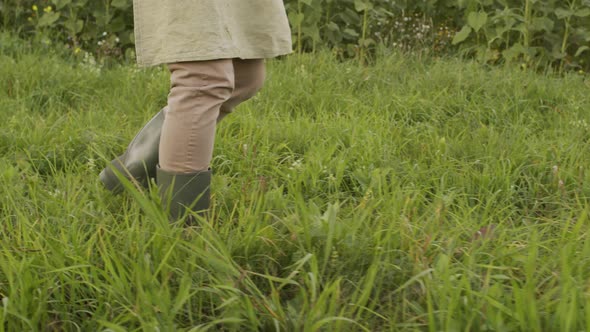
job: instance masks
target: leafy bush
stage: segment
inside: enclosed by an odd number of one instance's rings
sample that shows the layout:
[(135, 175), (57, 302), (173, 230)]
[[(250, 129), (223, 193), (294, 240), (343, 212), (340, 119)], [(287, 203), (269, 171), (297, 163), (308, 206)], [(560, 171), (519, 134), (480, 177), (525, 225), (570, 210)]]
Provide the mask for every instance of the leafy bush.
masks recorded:
[[(390, 48), (417, 49), (438, 53), (458, 50), (483, 62), (517, 61), (523, 65), (537, 67), (552, 64), (567, 69), (590, 69), (590, 0), (365, 0), (284, 0), (294, 35), (294, 48), (301, 53), (327, 47), (342, 57), (356, 57), (363, 63), (379, 44)], [(89, 52), (98, 56), (133, 57), (132, 0), (0, 0), (0, 25), (5, 30), (15, 31), (22, 35), (32, 37), (46, 43), (63, 43), (75, 53)]]
[(531, 65), (549, 63), (559, 64), (563, 68), (590, 68), (590, 0), (524, 0), (496, 0), (478, 1), (470, 0), (478, 5), (464, 11), (462, 27), (454, 37), (453, 43), (461, 45), (463, 50), (475, 54), (485, 61), (495, 61), (502, 59), (507, 61), (520, 60), (525, 65)]
[(450, 40), (462, 53), (477, 57), (482, 61), (495, 63), (499, 61), (518, 61), (527, 66), (542, 66), (552, 64), (571, 69), (590, 69), (590, 0), (424, 0), (420, 1), (404, 0), (287, 0), (287, 8), (296, 38), (296, 47), (299, 51), (315, 49), (317, 45), (327, 45), (350, 55), (364, 56), (367, 49), (378, 43), (391, 47), (419, 48), (437, 52), (450, 50)]
[[(295, 49), (300, 52), (304, 51), (315, 50), (318, 45), (327, 46), (335, 50), (338, 54), (346, 56), (358, 56), (362, 62), (369, 51), (379, 44), (406, 49), (430, 47), (438, 51), (446, 50), (452, 35), (446, 19), (441, 20), (439, 16), (426, 14), (429, 7), (413, 1), (371, 0), (300, 0), (298, 1), (286, 1), (286, 5), (295, 38)], [(440, 27), (438, 31), (434, 26)]]
[(93, 53), (99, 57), (110, 56), (120, 57), (124, 55), (132, 57), (134, 44), (133, 31), (132, 0), (0, 0), (0, 24), (4, 30), (12, 30), (23, 36), (38, 40), (45, 44), (56, 43), (62, 43), (76, 54), (80, 54), (86, 51)]

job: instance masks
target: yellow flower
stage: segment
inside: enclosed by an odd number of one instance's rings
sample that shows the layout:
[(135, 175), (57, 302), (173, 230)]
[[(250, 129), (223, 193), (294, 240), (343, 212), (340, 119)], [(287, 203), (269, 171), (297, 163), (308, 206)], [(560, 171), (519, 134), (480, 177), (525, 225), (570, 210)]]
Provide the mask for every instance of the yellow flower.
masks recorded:
[(47, 13), (52, 12), (52, 8), (53, 7), (49, 6), (45, 8), (44, 7), (44, 12), (45, 12)]
[(37, 12), (38, 10), (38, 9), (37, 5), (33, 5), (32, 8), (33, 11)]
[(81, 48), (80, 47), (76, 47), (74, 51), (74, 54), (79, 54), (81, 52)]

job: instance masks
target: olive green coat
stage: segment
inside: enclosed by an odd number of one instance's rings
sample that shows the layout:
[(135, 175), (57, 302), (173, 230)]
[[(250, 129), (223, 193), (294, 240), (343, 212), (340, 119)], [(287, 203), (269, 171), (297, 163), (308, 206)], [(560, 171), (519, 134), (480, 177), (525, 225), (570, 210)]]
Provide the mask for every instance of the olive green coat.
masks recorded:
[(196, 61), (229, 58), (251, 59), (256, 58), (270, 58), (292, 52), (291, 34), (282, 0), (134, 0), (135, 38), (138, 65), (145, 66), (185, 61)]

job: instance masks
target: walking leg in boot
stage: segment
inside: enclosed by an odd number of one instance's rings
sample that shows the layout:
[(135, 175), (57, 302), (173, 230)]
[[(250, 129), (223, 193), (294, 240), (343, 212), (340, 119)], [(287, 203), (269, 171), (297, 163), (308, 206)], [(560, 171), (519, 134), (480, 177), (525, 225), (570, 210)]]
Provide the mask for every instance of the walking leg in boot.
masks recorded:
[[(159, 161), (159, 149), (161, 129), (165, 118), (166, 107), (153, 117), (136, 136), (129, 145), (125, 153), (111, 161), (109, 165), (100, 173), (99, 178), (106, 188), (114, 193), (122, 192), (122, 185), (114, 170), (118, 171), (125, 178), (136, 181), (146, 188), (150, 178), (156, 178), (156, 167)], [(235, 107), (254, 96), (263, 85), (265, 78), (265, 65), (262, 59), (233, 59), (235, 87), (230, 98), (221, 105), (220, 113), (217, 119), (217, 124), (226, 116), (232, 112)]]
[(265, 77), (265, 69), (264, 60), (260, 59), (245, 60), (233, 59), (169, 64), (171, 79), (171, 89), (168, 100), (168, 108), (160, 142), (160, 167), (157, 172), (157, 179), (164, 208), (168, 208), (171, 221), (180, 219), (187, 209), (202, 214), (209, 208), (211, 172), (209, 168), (212, 157), (216, 124), (239, 104), (254, 96), (263, 84)]
[(156, 178), (156, 167), (158, 163), (159, 146), (161, 130), (165, 115), (165, 108), (154, 116), (140, 131), (131, 142), (124, 153), (111, 161), (109, 165), (103, 169), (99, 176), (99, 178), (106, 188), (114, 193), (120, 193), (123, 187), (115, 172), (119, 173), (124, 177), (130, 180), (135, 181), (144, 187), (148, 186), (149, 178)]
[(171, 88), (168, 98), (168, 110), (163, 124), (160, 142), (159, 159), (160, 167), (157, 173), (157, 182), (160, 190), (161, 200), (170, 217), (171, 221), (175, 221), (185, 214), (187, 209), (194, 212), (197, 207), (201, 213), (209, 208), (210, 163), (212, 158), (217, 119), (220, 112), (221, 105), (230, 99), (235, 86), (233, 64), (231, 59), (173, 63), (168, 65), (171, 75)]
[[(162, 196), (163, 205), (167, 207), (170, 218), (173, 221), (181, 219), (188, 210), (204, 216), (210, 205), (210, 196), (211, 170), (186, 174), (175, 174), (158, 168), (157, 173), (158, 185)], [(189, 215), (188, 220), (193, 220)]]

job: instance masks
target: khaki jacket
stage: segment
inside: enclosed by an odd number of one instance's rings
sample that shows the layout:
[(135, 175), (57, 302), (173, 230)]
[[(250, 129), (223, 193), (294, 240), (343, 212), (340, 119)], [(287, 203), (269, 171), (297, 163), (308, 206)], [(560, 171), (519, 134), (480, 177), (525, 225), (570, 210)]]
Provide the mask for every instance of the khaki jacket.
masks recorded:
[(257, 58), (269, 58), (290, 53), (292, 46), (290, 29), (282, 0), (134, 0), (135, 40), (138, 65), (145, 66), (185, 61), (197, 61), (228, 58), (252, 59)]

